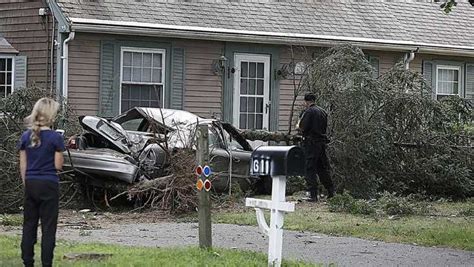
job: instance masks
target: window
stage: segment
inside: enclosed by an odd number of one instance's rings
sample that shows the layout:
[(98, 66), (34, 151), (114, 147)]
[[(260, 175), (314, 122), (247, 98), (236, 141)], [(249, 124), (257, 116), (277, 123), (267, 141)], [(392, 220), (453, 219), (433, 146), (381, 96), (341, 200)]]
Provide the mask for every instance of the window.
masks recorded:
[(163, 107), (165, 75), (165, 50), (157, 49), (122, 48), (121, 57), (121, 91), (120, 110), (123, 112), (134, 107)]
[(211, 127), (209, 129), (209, 147), (211, 150), (214, 149), (220, 148), (224, 149), (225, 147), (225, 146), (222, 139), (220, 134), (219, 133), (215, 128)]
[(12, 93), (13, 87), (13, 57), (0, 57), (0, 98), (3, 98), (7, 96)]
[(367, 59), (369, 62), (369, 63), (373, 68), (372, 77), (376, 79), (379, 77), (380, 73), (379, 58), (375, 56), (367, 55)]
[(440, 99), (447, 96), (454, 95), (460, 95), (461, 66), (436, 65), (436, 99)]

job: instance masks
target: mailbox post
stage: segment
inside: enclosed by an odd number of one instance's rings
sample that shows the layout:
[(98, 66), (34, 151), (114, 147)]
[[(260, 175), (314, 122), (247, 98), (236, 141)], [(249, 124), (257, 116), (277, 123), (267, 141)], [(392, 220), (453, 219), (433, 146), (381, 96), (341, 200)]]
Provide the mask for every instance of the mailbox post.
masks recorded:
[[(263, 177), (268, 176), (272, 179), (272, 192), (271, 201), (251, 198), (246, 198), (246, 206), (254, 207), (256, 211), (257, 221), (260, 229), (269, 237), (268, 262), (268, 266), (280, 266), (282, 257), (284, 213), (294, 211), (294, 203), (285, 202), (286, 184), (287, 176), (294, 175), (304, 175), (304, 161), (305, 163), (304, 153), (301, 148), (294, 146), (264, 146), (258, 148), (252, 153), (251, 160), (250, 174)], [(262, 209), (269, 209), (271, 214), (270, 221), (270, 225), (268, 226)]]

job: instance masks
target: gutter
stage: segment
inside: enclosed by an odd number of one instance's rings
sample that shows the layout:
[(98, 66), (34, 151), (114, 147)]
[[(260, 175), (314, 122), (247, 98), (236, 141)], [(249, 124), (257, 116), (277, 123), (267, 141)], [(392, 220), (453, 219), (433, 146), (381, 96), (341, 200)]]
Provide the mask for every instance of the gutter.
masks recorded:
[(63, 71), (62, 76), (63, 74), (62, 85), (62, 96), (64, 100), (64, 102), (67, 102), (68, 94), (68, 59), (69, 49), (68, 44), (69, 46), (69, 42), (73, 40), (75, 36), (75, 32), (71, 31), (69, 34), (68, 38), (64, 40), (63, 44), (63, 56), (61, 57), (62, 61), (62, 65)]
[(243, 42), (277, 44), (290, 44), (330, 46), (335, 44), (354, 43), (364, 49), (385, 50), (402, 51), (419, 49), (418, 52), (423, 53), (450, 55), (462, 55), (474, 57), (474, 46), (462, 46), (415, 42), (411, 41), (350, 37), (310, 34), (303, 34), (242, 30), (219, 28), (213, 28), (193, 26), (172, 25), (148, 23), (106, 20), (75, 18), (70, 18), (72, 30), (84, 32), (117, 34), (128, 35), (143, 35), (160, 37), (183, 38), (188, 38), (206, 40)]

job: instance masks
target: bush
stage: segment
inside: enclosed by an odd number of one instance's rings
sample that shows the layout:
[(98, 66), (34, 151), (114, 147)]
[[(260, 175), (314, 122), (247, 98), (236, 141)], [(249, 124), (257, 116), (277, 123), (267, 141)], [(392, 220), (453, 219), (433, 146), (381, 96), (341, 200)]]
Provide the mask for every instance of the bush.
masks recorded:
[(474, 216), (474, 207), (471, 206), (461, 210), (458, 214), (460, 216)]
[(399, 197), (392, 193), (384, 192), (380, 198), (376, 200), (355, 199), (349, 192), (345, 191), (343, 194), (339, 194), (328, 200), (329, 212), (341, 212), (354, 214), (371, 215), (375, 214), (382, 215), (424, 215), (432, 213), (435, 211), (431, 205), (424, 201), (417, 200), (418, 196)]
[(332, 212), (344, 212), (354, 214), (360, 214), (367, 215), (374, 214), (376, 211), (372, 204), (367, 201), (360, 199), (358, 200), (353, 198), (348, 192), (344, 192), (343, 194), (339, 194), (328, 200), (329, 210)]
[(11, 215), (3, 214), (5, 215), (0, 215), (0, 225), (7, 226), (21, 226), (23, 222), (23, 218), (21, 216), (15, 215)]
[(394, 194), (386, 193), (378, 200), (378, 206), (380, 207), (383, 212), (389, 215), (410, 215), (415, 214), (415, 209), (413, 205), (409, 202), (407, 198), (399, 197), (395, 196)]
[(289, 177), (288, 177), (286, 185), (286, 193), (287, 195), (291, 195), (295, 193), (296, 192), (305, 191), (306, 189), (306, 184), (305, 177), (303, 176), (291, 176)]

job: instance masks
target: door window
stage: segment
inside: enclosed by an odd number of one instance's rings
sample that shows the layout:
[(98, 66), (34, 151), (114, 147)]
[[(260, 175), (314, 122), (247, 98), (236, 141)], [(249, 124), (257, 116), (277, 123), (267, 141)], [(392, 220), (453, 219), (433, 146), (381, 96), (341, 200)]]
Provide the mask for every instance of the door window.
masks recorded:
[(268, 129), (269, 105), (269, 71), (270, 57), (263, 55), (255, 55), (239, 54), (235, 56), (237, 72), (235, 78), (235, 88), (234, 113), (234, 125), (241, 129)]

